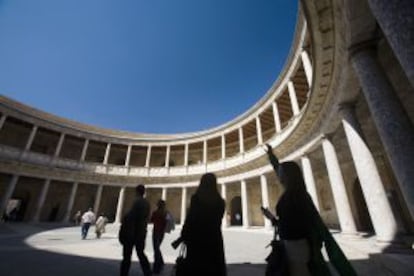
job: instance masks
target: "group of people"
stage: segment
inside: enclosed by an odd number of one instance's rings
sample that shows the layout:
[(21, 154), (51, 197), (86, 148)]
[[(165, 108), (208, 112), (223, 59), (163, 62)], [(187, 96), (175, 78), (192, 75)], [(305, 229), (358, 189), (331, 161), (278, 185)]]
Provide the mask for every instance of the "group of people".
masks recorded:
[[(160, 198), (157, 203), (157, 209), (150, 215), (150, 206), (148, 202), (144, 197), (145, 191), (145, 185), (138, 185), (136, 188), (136, 199), (132, 207), (129, 211), (123, 218), (119, 233), (119, 240), (123, 247), (123, 258), (120, 269), (120, 275), (128, 275), (131, 263), (131, 257), (134, 246), (141, 265), (142, 270), (145, 276), (159, 273), (163, 270), (164, 264), (164, 260), (160, 248), (162, 242), (165, 234), (173, 230), (175, 222), (172, 216), (166, 209), (166, 202)], [(150, 220), (153, 224), (153, 231), (152, 240), (154, 252), (154, 262), (152, 270), (148, 259), (144, 252), (147, 229), (147, 224)]]
[(82, 239), (86, 239), (87, 236), (91, 225), (95, 224), (95, 232), (97, 239), (101, 238), (102, 234), (105, 233), (105, 228), (108, 221), (108, 218), (102, 213), (96, 220), (96, 217), (91, 207), (88, 210), (81, 215), (81, 211), (76, 212), (73, 219), (75, 224), (77, 225), (81, 225), (81, 235)]
[[(311, 199), (306, 190), (300, 167), (294, 162), (279, 162), (270, 145), (266, 145), (266, 152), (270, 162), (283, 187), (284, 191), (275, 208), (275, 215), (266, 208), (262, 208), (263, 214), (267, 219), (271, 220), (275, 228), (275, 236), (280, 236), (280, 241), (277, 254), (271, 254), (266, 271), (266, 276), (275, 275), (307, 276), (312, 275), (324, 276), (331, 274), (321, 253), (323, 244), (331, 261), (338, 274), (350, 276), (357, 275), (324, 224)], [(225, 211), (225, 202), (218, 192), (216, 176), (210, 172), (202, 176), (196, 192), (191, 198), (190, 206), (179, 238), (172, 244), (175, 249), (180, 244), (186, 247), (186, 255), (180, 263), (179, 276), (195, 275), (202, 276), (227, 276), (223, 239), (221, 229), (222, 218)], [(148, 201), (144, 199), (145, 188), (143, 184), (136, 187), (137, 197), (132, 208), (123, 219), (118, 238), (123, 246), (123, 257), (120, 270), (121, 276), (128, 275), (131, 262), (132, 251), (135, 246), (144, 276), (160, 273), (164, 264), (159, 247), (164, 237), (166, 219), (165, 202), (159, 200), (157, 209), (150, 218), (150, 207)], [(149, 219), (154, 223), (153, 239), (154, 253), (154, 265), (152, 270), (144, 252), (147, 229)], [(276, 266), (286, 266), (283, 272)], [(271, 260), (272, 255), (277, 256), (278, 260)], [(285, 261), (280, 263), (282, 253)]]

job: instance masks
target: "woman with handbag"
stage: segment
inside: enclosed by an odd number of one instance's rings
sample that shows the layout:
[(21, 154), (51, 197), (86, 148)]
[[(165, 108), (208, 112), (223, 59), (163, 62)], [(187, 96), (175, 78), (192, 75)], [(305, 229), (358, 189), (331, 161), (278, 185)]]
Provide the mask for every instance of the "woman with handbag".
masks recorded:
[(356, 275), (354, 270), (337, 244), (322, 220), (311, 199), (310, 195), (307, 193), (306, 188), (300, 167), (296, 163), (292, 161), (280, 163), (277, 157), (273, 154), (271, 146), (266, 143), (266, 150), (270, 162), (284, 189), (284, 191), (276, 206), (277, 219), (268, 209), (263, 209), (263, 214), (272, 221), (273, 225), (277, 225), (278, 233), (283, 245), (283, 249), (286, 256), (288, 271), (284, 273), (291, 276), (302, 276), (315, 275), (319, 276), (332, 275), (322, 256), (321, 251), (322, 244), (325, 247), (331, 262), (337, 271), (339, 275), (350, 276)]
[[(210, 172), (202, 176), (196, 193), (192, 196), (189, 210), (182, 229), (181, 236), (172, 246), (176, 248), (180, 242), (184, 243), (186, 247), (185, 259), (180, 258), (181, 263), (177, 264), (177, 276), (189, 275), (206, 276), (224, 276), (227, 274), (221, 229), (221, 224), (225, 208), (225, 203), (218, 192), (216, 176)], [(178, 270), (181, 270), (179, 274)]]

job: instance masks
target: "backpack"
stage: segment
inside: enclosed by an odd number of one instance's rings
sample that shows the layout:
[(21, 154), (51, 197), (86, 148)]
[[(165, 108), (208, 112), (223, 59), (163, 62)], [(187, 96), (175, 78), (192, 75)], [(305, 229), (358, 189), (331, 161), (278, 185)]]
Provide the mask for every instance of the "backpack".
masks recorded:
[(169, 233), (175, 229), (175, 222), (174, 218), (170, 212), (167, 212), (166, 215), (166, 221), (165, 232), (168, 233)]

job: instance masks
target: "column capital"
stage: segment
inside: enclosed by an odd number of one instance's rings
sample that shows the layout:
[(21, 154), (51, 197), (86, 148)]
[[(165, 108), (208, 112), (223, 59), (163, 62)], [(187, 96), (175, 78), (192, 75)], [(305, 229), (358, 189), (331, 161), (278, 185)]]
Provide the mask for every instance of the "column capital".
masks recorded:
[(331, 142), (333, 138), (334, 134), (332, 133), (324, 133), (323, 135), (322, 133), (321, 141), (324, 142), (322, 141), (326, 140)]
[(354, 111), (356, 107), (356, 102), (352, 102), (354, 101), (350, 102), (345, 102), (338, 104), (338, 110), (340, 113), (347, 112), (351, 110)]

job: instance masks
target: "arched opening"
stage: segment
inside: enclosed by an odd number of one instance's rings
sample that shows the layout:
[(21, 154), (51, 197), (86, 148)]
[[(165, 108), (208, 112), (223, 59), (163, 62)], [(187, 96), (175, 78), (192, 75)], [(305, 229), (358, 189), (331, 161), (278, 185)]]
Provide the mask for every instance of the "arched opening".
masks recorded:
[(23, 197), (16, 197), (10, 198), (7, 204), (4, 216), (5, 221), (23, 221), (25, 216), (28, 203), (30, 197), (31, 196), (27, 195)]
[(241, 196), (236, 196), (232, 198), (231, 203), (231, 207), (230, 214), (231, 216), (230, 221), (230, 225), (233, 226), (238, 226), (243, 224), (243, 218), (241, 202)]

